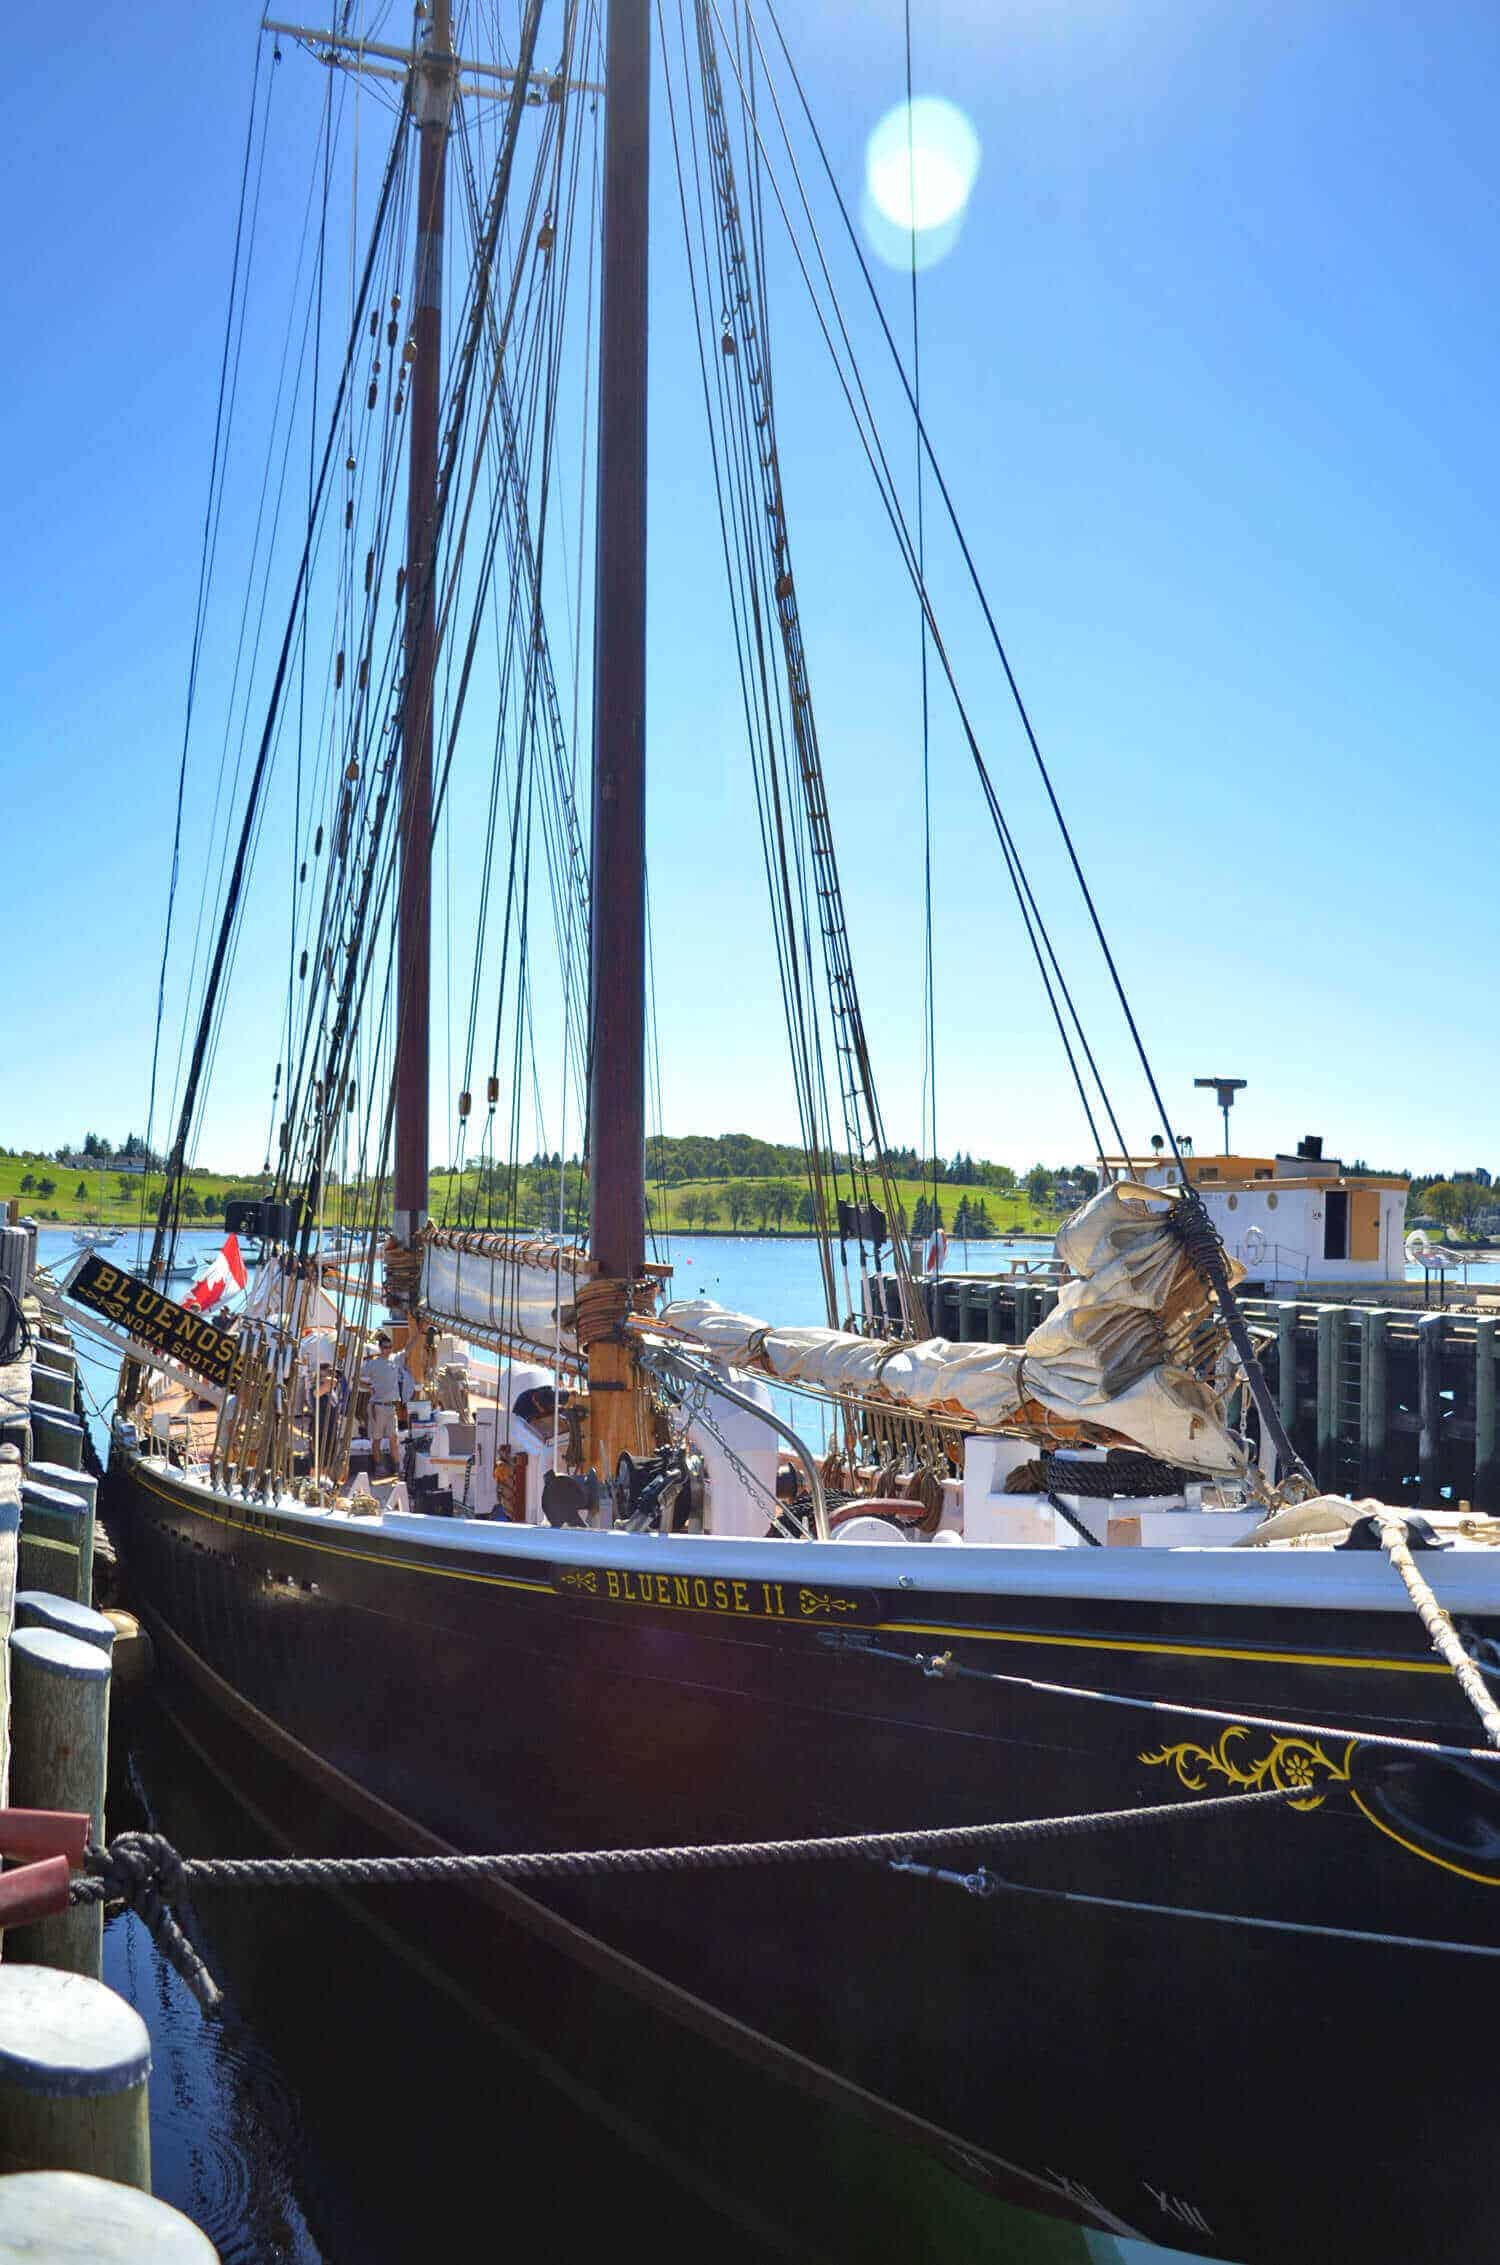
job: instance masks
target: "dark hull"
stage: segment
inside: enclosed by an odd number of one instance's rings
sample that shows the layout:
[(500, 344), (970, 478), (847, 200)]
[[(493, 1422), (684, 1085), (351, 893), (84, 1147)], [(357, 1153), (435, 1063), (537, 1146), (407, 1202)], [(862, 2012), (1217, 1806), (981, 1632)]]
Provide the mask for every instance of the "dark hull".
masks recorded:
[(1006, 1891), (990, 1899), (871, 1864), (590, 1881), (492, 1901), (498, 1911), (703, 2030), (810, 2086), (826, 2081), (1007, 2197), (1128, 2227), (1159, 2241), (1231, 2258), (1462, 2256), (1488, 2244), (1492, 2031), (1500, 2000), (1500, 1945), (1500, 1827), (1487, 1786), (1455, 1765), (1400, 1766), (1325, 1743), (1281, 1752), (1282, 1772), (1306, 1769), (1314, 1808), (1191, 1816), (1194, 1802), (1266, 1767), (1277, 1741), (994, 1684), (932, 1680), (904, 1661), (921, 1649), (990, 1669), (1248, 1713), (1473, 1742), (1472, 1719), (1410, 1617), (1181, 1606), (927, 1593), (906, 1619), (887, 1597), (857, 1631), (899, 1662), (828, 1643), (817, 1625), (633, 1603), (552, 1584), (544, 1567), (446, 1545), (415, 1547), (388, 1527), (319, 1526), (237, 1509), (124, 1461), (111, 1488), (138, 1593), (184, 1666), (359, 1821), (367, 1842), (554, 1848), (792, 1836), (1095, 1811), (1181, 1799), (1181, 1820), (1003, 1853)]

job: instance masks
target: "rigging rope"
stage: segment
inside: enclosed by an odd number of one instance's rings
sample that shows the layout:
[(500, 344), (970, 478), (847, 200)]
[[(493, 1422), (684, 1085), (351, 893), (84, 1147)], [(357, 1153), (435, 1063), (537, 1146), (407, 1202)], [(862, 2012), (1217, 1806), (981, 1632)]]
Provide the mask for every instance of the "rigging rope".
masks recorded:
[[(927, 615), (925, 603), (918, 599), (919, 630), (923, 857), (924, 1033), (920, 1127), (932, 1164), (931, 1222), (935, 1234), (938, 1227), (938, 1175), (933, 902), (932, 881), (932, 819)], [(904, 42), (910, 273), (910, 292), (914, 418), (921, 425), (921, 359), (918, 285), (916, 172), (914, 142), (911, 0), (904, 0)], [(923, 456), (919, 431), (915, 437), (916, 560), (919, 585), (926, 588), (925, 488)]]
[(160, 1264), (170, 1222), (174, 1224), (179, 1205), (184, 1164), (213, 1017), (245, 878), (246, 871), (300, 608), (301, 591), (308, 567), (360, 331), (364, 305), (404, 148), (404, 138), (400, 125), (392, 141), (353, 322), (339, 378), (335, 405), (298, 568), (290, 613), (279, 656), (265, 726), (263, 730), (205, 994), (153, 1240), (151, 1263), (153, 1278)]

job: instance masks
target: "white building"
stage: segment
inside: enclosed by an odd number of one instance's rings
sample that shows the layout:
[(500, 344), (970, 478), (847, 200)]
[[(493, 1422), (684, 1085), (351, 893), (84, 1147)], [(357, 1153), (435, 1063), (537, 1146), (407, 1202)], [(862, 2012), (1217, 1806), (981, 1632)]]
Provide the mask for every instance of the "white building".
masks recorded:
[[(1190, 1181), (1198, 1188), (1228, 1252), (1246, 1268), (1247, 1286), (1270, 1295), (1300, 1295), (1318, 1288), (1402, 1283), (1405, 1278), (1405, 1215), (1409, 1182), (1401, 1177), (1347, 1172), (1338, 1160), (1323, 1158), (1319, 1138), (1302, 1141), (1297, 1155), (1188, 1157), (1183, 1164)], [(1117, 1177), (1132, 1177), (1151, 1187), (1177, 1184), (1177, 1165), (1155, 1157), (1107, 1160)]]

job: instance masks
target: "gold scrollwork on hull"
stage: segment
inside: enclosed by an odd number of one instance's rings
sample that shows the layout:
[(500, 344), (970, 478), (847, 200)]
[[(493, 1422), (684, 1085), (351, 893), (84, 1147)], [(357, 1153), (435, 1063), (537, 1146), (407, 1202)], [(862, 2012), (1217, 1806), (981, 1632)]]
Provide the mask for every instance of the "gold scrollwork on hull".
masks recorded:
[(558, 1571), (556, 1576), (559, 1586), (571, 1588), (594, 1594), (598, 1593), (598, 1575), (594, 1569), (567, 1569)]
[(1277, 1736), (1256, 1759), (1254, 1744), (1247, 1750), (1245, 1743), (1263, 1736), (1245, 1725), (1230, 1725), (1211, 1747), (1189, 1742), (1163, 1746), (1159, 1751), (1142, 1753), (1137, 1757), (1142, 1765), (1173, 1767), (1181, 1783), (1191, 1791), (1207, 1791), (1210, 1776), (1222, 1778), (1235, 1790), (1303, 1792), (1286, 1805), (1305, 1814), (1321, 1806), (1332, 1783), (1349, 1783), (1357, 1740), (1348, 1741), (1341, 1762), (1331, 1757), (1320, 1742), (1303, 1736)]
[(799, 1589), (799, 1604), (801, 1615), (810, 1616), (821, 1614), (847, 1614), (858, 1610), (857, 1599), (816, 1592), (804, 1587)]

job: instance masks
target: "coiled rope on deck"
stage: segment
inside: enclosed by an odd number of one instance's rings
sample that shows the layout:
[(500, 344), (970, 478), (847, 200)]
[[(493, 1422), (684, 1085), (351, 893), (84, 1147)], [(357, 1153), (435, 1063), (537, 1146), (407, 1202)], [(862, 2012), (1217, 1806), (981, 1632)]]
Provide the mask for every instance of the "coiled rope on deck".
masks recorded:
[(854, 1860), (892, 1862), (921, 1852), (1036, 1843), (1249, 1809), (1306, 1796), (1295, 1786), (1120, 1810), (959, 1826), (769, 1841), (592, 1850), (349, 1858), (183, 1858), (164, 1835), (128, 1831), (85, 1855), (85, 1870), (69, 1882), (70, 1905), (109, 1903), (137, 1911), (164, 1955), (206, 2011), (216, 2011), (222, 1995), (175, 1919), (172, 1906), (198, 1887), (361, 1888), (581, 1879), (595, 1875), (658, 1874)]

